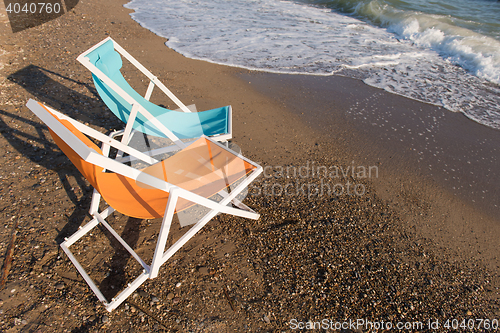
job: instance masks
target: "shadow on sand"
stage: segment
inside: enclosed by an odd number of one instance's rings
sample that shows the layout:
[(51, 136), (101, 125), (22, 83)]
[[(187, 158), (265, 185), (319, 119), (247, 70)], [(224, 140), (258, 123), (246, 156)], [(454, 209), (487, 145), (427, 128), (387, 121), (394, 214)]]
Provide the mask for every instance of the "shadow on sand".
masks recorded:
[[(17, 151), (34, 163), (42, 167), (56, 172), (66, 194), (74, 206), (73, 212), (66, 214), (67, 222), (54, 240), (58, 245), (67, 237), (76, 232), (89, 215), (88, 210), (93, 189), (65, 155), (61, 152), (50, 136), (45, 125), (39, 122), (0, 109), (0, 132)], [(17, 84), (26, 90), (37, 100), (81, 122), (90, 123), (110, 130), (122, 126), (121, 122), (105, 109), (104, 105), (97, 96), (94, 88), (86, 84), (36, 66), (30, 65), (8, 76), (8, 80)], [(110, 244), (115, 250), (113, 256), (106, 266), (99, 269), (110, 271), (103, 281), (98, 282), (101, 291), (108, 300), (115, 296), (126, 285), (124, 268), (131, 257), (105, 228), (100, 229), (109, 240)], [(123, 239), (133, 248), (137, 244), (141, 220), (133, 218), (127, 218), (122, 234)], [(72, 177), (84, 194), (79, 196), (76, 188), (69, 183)], [(74, 332), (84, 331), (94, 324), (87, 323), (79, 328), (75, 328)], [(87, 90), (96, 97), (90, 97), (74, 89)], [(9, 125), (12, 121), (23, 124), (15, 128)]]

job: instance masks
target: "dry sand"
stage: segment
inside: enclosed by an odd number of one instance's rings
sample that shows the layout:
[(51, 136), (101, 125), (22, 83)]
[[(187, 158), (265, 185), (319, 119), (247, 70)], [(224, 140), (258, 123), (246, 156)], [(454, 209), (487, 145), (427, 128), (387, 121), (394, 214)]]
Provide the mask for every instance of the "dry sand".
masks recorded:
[[(365, 102), (365, 109), (387, 110), (396, 107), (439, 114), (444, 111), (370, 88), (360, 82), (343, 78), (320, 79), (268, 75), (187, 59), (164, 46), (165, 41), (132, 21), (121, 1), (106, 2), (91, 0), (80, 1), (73, 11), (43, 25), (12, 34), (2, 8), (0, 33), (1, 91), (1, 207), (4, 224), (0, 231), (0, 255), (12, 259), (11, 269), (4, 259), (2, 271), (9, 271), (4, 289), (0, 291), (0, 330), (6, 332), (145, 332), (149, 331), (210, 332), (272, 332), (291, 331), (291, 323), (326, 319), (338, 322), (361, 319), (390, 323), (421, 321), (425, 332), (428, 320), (439, 321), (441, 332), (447, 319), (500, 319), (499, 298), (499, 221), (493, 212), (467, 201), (467, 193), (456, 195), (403, 151), (411, 147), (379, 140), (385, 133), (353, 121), (346, 112)], [(185, 104), (196, 103), (198, 111), (231, 104), (234, 111), (234, 141), (246, 155), (276, 173), (271, 177), (269, 171), (252, 186), (245, 202), (262, 214), (258, 222), (219, 215), (160, 271), (159, 278), (145, 282), (144, 287), (113, 313), (106, 313), (57, 244), (87, 221), (91, 188), (54, 144), (45, 127), (24, 105), (29, 98), (37, 99), (104, 132), (123, 126), (108, 112), (95, 93), (89, 72), (75, 60), (78, 54), (110, 35), (173, 90)], [(110, 251), (106, 234), (97, 231), (78, 247), (83, 262), (97, 265), (91, 272), (106, 295), (112, 297), (131, 278), (122, 271), (135, 271), (137, 265), (122, 251)], [(139, 221), (116, 213), (110, 219), (139, 253), (150, 253), (159, 221)], [(312, 165), (345, 168), (353, 165), (378, 167), (379, 177), (356, 177), (321, 178), (310, 174), (288, 178), (279, 173), (280, 166), (298, 170)], [(363, 195), (309, 195), (296, 190), (298, 186), (321, 189), (327, 181), (329, 185), (353, 183), (363, 190)], [(124, 76), (141, 92), (148, 84), (129, 66), (123, 67)], [(497, 133), (475, 128), (493, 142), (499, 138)], [(154, 93), (152, 101), (173, 107), (171, 102)], [(328, 86), (333, 99), (324, 99), (328, 94), (314, 94), (322, 86)], [(174, 226), (175, 237), (186, 231)], [(466, 118), (453, 123), (465, 127)], [(288, 196), (277, 192), (288, 187)], [(16, 246), (9, 251), (10, 241)]]

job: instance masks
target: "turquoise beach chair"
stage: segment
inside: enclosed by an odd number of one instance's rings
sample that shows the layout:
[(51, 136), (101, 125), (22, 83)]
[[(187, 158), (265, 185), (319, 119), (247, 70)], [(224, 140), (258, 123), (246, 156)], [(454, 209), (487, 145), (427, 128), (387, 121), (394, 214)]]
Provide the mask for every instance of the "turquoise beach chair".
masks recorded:
[[(217, 141), (224, 142), (232, 138), (232, 111), (231, 106), (227, 106), (202, 112), (193, 112), (187, 107), (151, 73), (119, 45), (109, 37), (78, 56), (77, 60), (91, 71), (96, 89), (104, 102), (113, 113), (127, 125), (122, 132), (122, 143), (128, 144), (133, 130), (157, 137), (167, 137), (175, 143), (182, 139), (198, 138), (203, 135), (208, 136)], [(121, 55), (124, 57), (146, 76), (150, 81), (148, 88), (144, 97), (135, 91), (124, 78), (121, 73), (122, 61)], [(149, 101), (155, 84), (180, 108), (181, 111), (170, 110), (155, 104)]]

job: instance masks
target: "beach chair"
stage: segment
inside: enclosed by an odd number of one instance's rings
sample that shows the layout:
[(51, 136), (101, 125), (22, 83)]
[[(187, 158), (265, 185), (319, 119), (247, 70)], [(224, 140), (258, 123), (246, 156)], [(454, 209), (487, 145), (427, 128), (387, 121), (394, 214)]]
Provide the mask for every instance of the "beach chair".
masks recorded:
[[(209, 136), (220, 142), (225, 142), (232, 138), (232, 110), (230, 106), (199, 112), (193, 112), (185, 105), (160, 81), (125, 50), (109, 37), (78, 56), (77, 60), (91, 71), (95, 86), (101, 98), (111, 111), (122, 121), (126, 124), (121, 142), (127, 144), (133, 130), (159, 137), (167, 137), (174, 141), (181, 139), (197, 138), (203, 135)], [(144, 97), (135, 91), (124, 78), (120, 70), (122, 66), (122, 57), (123, 56), (147, 77), (150, 81)], [(155, 85), (159, 87), (180, 109), (180, 111), (170, 110), (155, 104), (149, 101)], [(158, 120), (157, 124), (151, 124), (152, 120)]]
[[(55, 142), (95, 189), (89, 212), (94, 218), (64, 241), (61, 246), (89, 286), (108, 311), (115, 309), (145, 281), (157, 277), (160, 266), (164, 263), (207, 223), (217, 214), (222, 213), (258, 220), (259, 215), (236, 198), (263, 171), (260, 166), (209, 138), (204, 136), (186, 146), (167, 159), (160, 161), (64, 115), (40, 103), (30, 99), (27, 104), (30, 110), (46, 124)], [(144, 272), (109, 302), (71, 251), (70, 247), (99, 224), (106, 228), (142, 267)], [(147, 264), (122, 238), (105, 220), (115, 210), (125, 215), (142, 219), (162, 218), (151, 263)], [(165, 249), (174, 214), (188, 209), (195, 204), (206, 208), (207, 213), (198, 220), (169, 248)], [(149, 166), (140, 170), (120, 162), (108, 156), (111, 146), (141, 160)], [(99, 212), (99, 203), (101, 196), (109, 206)], [(102, 142), (100, 149), (88, 136)], [(223, 198), (217, 201), (213, 197)]]

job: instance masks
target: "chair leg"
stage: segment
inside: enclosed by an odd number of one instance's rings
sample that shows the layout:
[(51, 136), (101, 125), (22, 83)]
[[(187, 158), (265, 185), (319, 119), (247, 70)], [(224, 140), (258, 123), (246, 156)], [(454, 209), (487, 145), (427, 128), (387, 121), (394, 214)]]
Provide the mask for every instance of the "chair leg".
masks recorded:
[[(100, 291), (97, 286), (86, 272), (85, 270), (74, 256), (69, 248), (72, 245), (80, 239), (89, 232), (100, 223), (98, 219), (95, 218), (83, 226), (79, 227), (79, 230), (77, 231), (69, 237), (65, 238), (65, 241), (60, 244), (61, 247), (68, 257), (72, 262), (89, 286), (93, 291), (96, 295), (100, 301), (106, 304), (107, 302), (104, 296)], [(114, 210), (113, 208), (109, 207), (102, 212), (101, 211), (101, 216), (105, 218), (111, 214)]]
[(153, 278), (157, 277), (159, 269), (164, 262), (163, 257), (166, 244), (173, 217), (178, 196), (175, 190), (171, 190), (169, 194), (168, 200), (164, 216), (160, 230), (157, 243), (154, 254), (151, 266), (149, 278), (153, 279)]
[[(63, 250), (99, 300), (105, 305), (106, 309), (110, 312), (119, 306), (124, 301), (150, 277), (150, 268), (111, 227), (105, 220), (114, 210), (111, 206), (99, 213), (95, 210), (94, 215), (94, 219), (89, 222), (68, 238), (60, 245)], [(109, 302), (107, 300), (93, 280), (87, 273), (70, 250), (70, 246), (76, 242), (98, 225), (98, 224), (102, 224), (125, 248), (144, 268), (143, 273), (140, 275), (131, 283), (116, 297)], [(98, 204), (100, 199), (95, 199)]]
[(216, 210), (212, 210), (208, 213), (200, 220), (194, 225), (170, 247), (167, 251), (163, 252), (165, 247), (161, 248), (162, 254), (161, 252), (162, 257), (157, 267), (158, 268), (164, 263), (172, 256), (200, 230), (206, 224), (214, 217), (220, 212)]
[[(152, 264), (151, 265), (151, 279), (157, 277), (159, 268), (200, 230), (213, 218), (221, 211), (216, 209), (212, 209), (193, 226), (170, 247), (165, 251), (166, 242), (171, 224), (172, 217), (175, 211), (175, 204), (179, 196), (174, 188), (170, 191), (169, 200), (159, 236)], [(245, 210), (252, 212), (258, 217), (259, 215), (238, 200), (234, 198), (237, 193), (241, 192), (242, 188), (246, 187), (246, 184), (241, 184), (235, 189), (235, 193), (231, 194), (223, 194), (224, 197), (219, 204), (226, 205), (230, 202), (240, 203), (242, 207), (247, 208)], [(191, 200), (187, 196), (186, 199)]]
[[(231, 201), (232, 204), (237, 207), (244, 210), (251, 210), (248, 206), (242, 203), (239, 199), (235, 198), (234, 197)], [(218, 194), (225, 198), (225, 197), (229, 196), (229, 193), (225, 190), (223, 190), (218, 193)]]
[(93, 215), (98, 212), (99, 206), (100, 201), (101, 197), (100, 193), (95, 189), (93, 191), (90, 207), (89, 210), (89, 214)]
[[(175, 213), (175, 206), (179, 196), (174, 188), (170, 192), (167, 205), (159, 235), (150, 271), (150, 279), (156, 278), (160, 267), (202, 228), (206, 224), (220, 212), (214, 208), (209, 212), (182, 236), (166, 251), (165, 250), (166, 244), (174, 213)], [(235, 198), (233, 198), (228, 195), (220, 202), (226, 204)]]
[(144, 272), (136, 278), (132, 283), (128, 284), (127, 288), (124, 289), (117, 297), (113, 298), (111, 302), (105, 304), (106, 310), (110, 312), (115, 309), (122, 303), (136, 290), (149, 278), (150, 273), (146, 271), (142, 271)]

